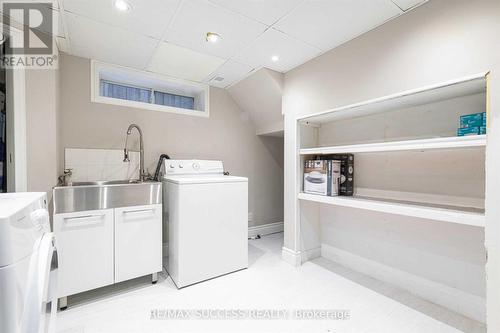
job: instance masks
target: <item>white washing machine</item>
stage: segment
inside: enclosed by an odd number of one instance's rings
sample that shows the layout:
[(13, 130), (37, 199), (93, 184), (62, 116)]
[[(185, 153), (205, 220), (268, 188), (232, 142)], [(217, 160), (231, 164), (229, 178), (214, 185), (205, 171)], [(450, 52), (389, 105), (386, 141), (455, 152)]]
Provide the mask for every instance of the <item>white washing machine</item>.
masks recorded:
[(54, 332), (57, 304), (56, 292), (57, 276), (57, 253), (55, 249), (54, 238), (50, 230), (49, 215), (47, 209), (46, 193), (9, 193), (0, 195), (0, 332), (27, 333)]
[(164, 240), (168, 248), (164, 263), (166, 269), (172, 278), (177, 287), (180, 288), (242, 269), (248, 268), (248, 178), (225, 175), (222, 161), (194, 160), (165, 160), (163, 178), (163, 213), (165, 235)]

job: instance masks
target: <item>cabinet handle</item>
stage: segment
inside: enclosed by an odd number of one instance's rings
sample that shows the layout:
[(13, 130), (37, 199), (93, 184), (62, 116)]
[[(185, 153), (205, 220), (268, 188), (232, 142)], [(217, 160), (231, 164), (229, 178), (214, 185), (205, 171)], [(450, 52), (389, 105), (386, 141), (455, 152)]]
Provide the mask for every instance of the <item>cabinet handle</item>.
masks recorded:
[(88, 215), (72, 217), (65, 217), (64, 220), (70, 222), (68, 221), (75, 220), (79, 220), (93, 218), (99, 217), (101, 218), (105, 216), (105, 214), (97, 214), (93, 215)]
[(150, 212), (153, 213), (155, 212), (155, 209), (153, 208), (148, 208), (150, 209), (145, 209), (133, 210), (123, 211), (123, 214), (136, 213)]

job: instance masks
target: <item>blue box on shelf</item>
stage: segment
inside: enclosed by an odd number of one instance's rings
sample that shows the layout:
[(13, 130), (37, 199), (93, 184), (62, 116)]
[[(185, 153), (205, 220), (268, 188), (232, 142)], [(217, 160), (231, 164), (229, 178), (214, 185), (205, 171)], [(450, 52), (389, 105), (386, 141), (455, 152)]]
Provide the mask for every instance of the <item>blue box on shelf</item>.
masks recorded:
[(484, 127), (488, 126), (487, 125), (487, 116), (486, 112), (483, 112), (482, 125)]
[(460, 116), (460, 128), (464, 128), (477, 127), (483, 126), (483, 113), (475, 113), (477, 114), (472, 114), (464, 115)]
[(457, 135), (460, 136), (466, 136), (475, 135), (479, 135), (480, 131), (480, 127), (470, 127), (466, 128), (461, 128), (457, 129)]
[(481, 126), (479, 132), (480, 135), (482, 135), (486, 134), (486, 128), (485, 126)]

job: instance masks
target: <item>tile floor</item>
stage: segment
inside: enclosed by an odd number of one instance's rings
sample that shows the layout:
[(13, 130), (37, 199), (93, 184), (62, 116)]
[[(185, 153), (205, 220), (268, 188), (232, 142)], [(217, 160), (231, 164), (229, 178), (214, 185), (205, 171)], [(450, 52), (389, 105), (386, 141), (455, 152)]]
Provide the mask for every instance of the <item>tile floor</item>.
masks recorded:
[[(57, 333), (134, 332), (278, 332), (385, 333), (427, 333), (486, 332), (484, 325), (413, 296), (408, 293), (320, 258), (295, 268), (282, 261), (280, 257), (283, 234), (274, 234), (249, 242), (249, 268), (244, 270), (182, 289), (177, 290), (170, 279), (164, 274), (156, 285), (152, 285), (148, 277), (138, 279), (70, 297), (68, 310), (59, 313)], [(162, 316), (164, 309), (203, 309), (286, 310), (290, 316), (297, 309), (349, 310), (350, 318), (345, 320), (308, 320), (286, 319), (280, 320), (234, 319), (230, 320), (184, 319), (167, 319)], [(152, 313), (160, 315), (160, 319), (152, 319)], [(173, 312), (180, 315), (185, 312)]]

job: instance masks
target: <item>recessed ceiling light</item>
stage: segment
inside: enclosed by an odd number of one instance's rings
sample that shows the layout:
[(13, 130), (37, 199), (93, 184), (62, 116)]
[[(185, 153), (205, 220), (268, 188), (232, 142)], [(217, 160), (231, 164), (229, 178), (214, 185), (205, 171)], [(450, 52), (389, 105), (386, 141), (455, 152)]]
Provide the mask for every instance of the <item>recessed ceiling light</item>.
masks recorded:
[(274, 63), (275, 62), (279, 61), (279, 56), (275, 55), (271, 57), (271, 59)]
[(206, 37), (206, 41), (209, 42), (214, 43), (218, 42), (221, 38), (222, 37), (218, 34), (213, 32), (207, 32)]
[(129, 11), (130, 11), (131, 7), (131, 6), (127, 1), (123, 0), (115, 0), (114, 4), (115, 8), (119, 10), (124, 12)]

